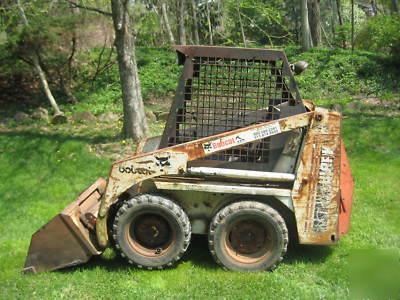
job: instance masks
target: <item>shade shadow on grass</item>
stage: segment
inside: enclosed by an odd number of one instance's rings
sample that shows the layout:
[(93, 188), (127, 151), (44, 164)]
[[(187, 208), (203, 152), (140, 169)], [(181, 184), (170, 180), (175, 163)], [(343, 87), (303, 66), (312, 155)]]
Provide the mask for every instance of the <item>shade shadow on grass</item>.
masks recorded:
[(332, 246), (310, 245), (290, 244), (286, 255), (283, 261), (284, 264), (295, 264), (299, 262), (306, 263), (316, 264), (324, 262), (333, 252)]
[(188, 249), (186, 254), (183, 259), (185, 261), (191, 261), (193, 265), (201, 268), (208, 269), (218, 269), (219, 267), (212, 257), (208, 247), (208, 241), (206, 235), (192, 235), (191, 243)]
[[(181, 260), (183, 262), (191, 262), (192, 265), (203, 269), (218, 269), (219, 267), (214, 261), (208, 249), (207, 237), (202, 235), (192, 235), (191, 242), (187, 251)], [(97, 268), (101, 268), (111, 272), (121, 270), (126, 270), (131, 268), (135, 268), (128, 263), (127, 260), (118, 255), (116, 255), (111, 258), (107, 258), (102, 256), (96, 256), (92, 257), (88, 263), (81, 265), (60, 270), (58, 271), (61, 273), (68, 273), (73, 272), (77, 270), (89, 270)], [(172, 267), (174, 268), (179, 265), (179, 261), (176, 266)]]
[(60, 142), (73, 141), (84, 142), (92, 144), (97, 143), (103, 143), (115, 141), (116, 139), (115, 137), (111, 137), (107, 135), (103, 135), (98, 133), (89, 137), (90, 136), (74, 135), (70, 135), (66, 133), (47, 133), (41, 132), (34, 130), (23, 130), (19, 131), (5, 132), (0, 132), (0, 134), (9, 137), (18, 137), (27, 138), (27, 140), (34, 139), (47, 139), (47, 140)]
[[(300, 262), (311, 264), (316, 264), (324, 262), (333, 251), (331, 247), (327, 246), (322, 246), (302, 245), (296, 244), (289, 247), (286, 255), (282, 263), (291, 265)], [(193, 235), (190, 245), (181, 262), (189, 262), (194, 266), (201, 269), (212, 270), (220, 269), (221, 268), (213, 259), (208, 248), (207, 235)], [(78, 266), (65, 269), (58, 271), (61, 273), (69, 273), (78, 270), (91, 270), (97, 268), (105, 269), (110, 272), (125, 270), (135, 268), (128, 263), (127, 260), (117, 255), (112, 258), (108, 258), (101, 256), (94, 256), (88, 263)], [(178, 264), (172, 268), (179, 266), (179, 261)]]

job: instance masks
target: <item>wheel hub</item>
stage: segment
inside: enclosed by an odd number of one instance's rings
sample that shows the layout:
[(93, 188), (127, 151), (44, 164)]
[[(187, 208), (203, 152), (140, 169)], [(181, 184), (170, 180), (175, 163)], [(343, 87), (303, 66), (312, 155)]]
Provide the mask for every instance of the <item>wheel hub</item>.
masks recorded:
[(165, 219), (158, 215), (154, 214), (146, 214), (139, 217), (135, 221), (131, 223), (131, 228), (130, 232), (131, 238), (137, 240), (138, 243), (147, 248), (151, 249), (162, 248), (166, 246), (170, 240), (171, 235), (171, 231), (170, 227), (168, 223)]
[(242, 221), (233, 226), (229, 234), (229, 238), (231, 246), (239, 253), (248, 254), (256, 253), (258, 251), (265, 245), (266, 239), (266, 234), (264, 228), (258, 222), (252, 221)]

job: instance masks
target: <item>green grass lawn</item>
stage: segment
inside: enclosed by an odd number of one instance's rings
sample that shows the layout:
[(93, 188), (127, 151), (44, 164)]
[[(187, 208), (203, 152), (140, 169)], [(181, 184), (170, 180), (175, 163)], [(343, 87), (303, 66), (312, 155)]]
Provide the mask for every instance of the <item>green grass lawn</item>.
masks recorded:
[[(70, 298), (74, 299), (119, 298), (220, 298), (323, 299), (335, 299), (352, 298), (349, 270), (351, 254), (357, 249), (394, 249), (397, 256), (400, 245), (400, 207), (399, 203), (400, 153), (400, 119), (386, 116), (383, 111), (369, 111), (348, 113), (344, 121), (343, 132), (356, 184), (351, 232), (341, 240), (337, 246), (291, 246), (285, 259), (274, 272), (246, 273), (223, 271), (213, 261), (208, 251), (207, 242), (204, 237), (194, 236), (186, 256), (175, 268), (161, 271), (148, 271), (138, 270), (129, 266), (109, 250), (103, 255), (94, 259), (87, 264), (67, 270), (31, 275), (20, 274), (32, 234), (71, 201), (87, 186), (100, 176), (107, 176), (111, 159), (97, 157), (93, 152), (88, 151), (88, 146), (112, 141), (116, 138), (110, 133), (101, 129), (84, 130), (64, 129), (65, 125), (53, 126), (49, 130), (28, 127), (0, 130), (0, 299), (27, 298)], [(390, 286), (399, 286), (400, 278), (391, 272)], [(391, 299), (400, 299), (400, 293), (395, 291)]]

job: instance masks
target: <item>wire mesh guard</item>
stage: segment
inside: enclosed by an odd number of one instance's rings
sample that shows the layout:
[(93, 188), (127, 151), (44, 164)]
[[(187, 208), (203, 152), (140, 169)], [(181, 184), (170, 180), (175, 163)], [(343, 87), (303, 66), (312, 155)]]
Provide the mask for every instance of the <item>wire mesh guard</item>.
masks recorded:
[[(288, 76), (283, 75), (284, 60), (266, 60), (243, 58), (226, 58), (195, 56), (190, 58), (192, 62), (192, 76), (185, 80), (183, 98), (177, 108), (174, 118), (175, 123), (174, 130), (170, 132), (168, 140), (169, 146), (264, 122), (280, 118), (280, 107), (283, 103), (293, 106), (297, 103), (287, 86)], [(258, 142), (241, 146), (230, 150), (209, 156), (205, 159), (229, 162), (238, 162), (255, 164), (268, 163), (270, 144), (270, 138), (266, 138)]]

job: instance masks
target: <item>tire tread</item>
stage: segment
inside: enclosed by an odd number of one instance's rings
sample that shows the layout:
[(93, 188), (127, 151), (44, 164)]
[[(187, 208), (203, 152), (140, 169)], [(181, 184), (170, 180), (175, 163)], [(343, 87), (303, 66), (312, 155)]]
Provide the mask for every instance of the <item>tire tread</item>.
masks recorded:
[(231, 215), (244, 209), (258, 210), (264, 213), (268, 213), (276, 222), (280, 228), (282, 234), (283, 246), (277, 260), (273, 262), (266, 270), (273, 271), (277, 266), (283, 259), (287, 251), (288, 241), (289, 241), (288, 232), (285, 221), (279, 213), (274, 209), (267, 204), (255, 201), (241, 201), (239, 202), (233, 203), (223, 208), (215, 215), (210, 224), (210, 228), (208, 238), (208, 243), (210, 252), (216, 263), (220, 265), (223, 269), (228, 270), (228, 269), (220, 260), (217, 256), (215, 249), (214, 237), (215, 237), (217, 227), (224, 223), (227, 217)]
[[(187, 215), (180, 206), (179, 206), (171, 200), (162, 195), (146, 194), (140, 194), (126, 201), (119, 209), (116, 215), (113, 226), (113, 236), (115, 243), (115, 248), (121, 256), (127, 259), (129, 263), (140, 269), (154, 270), (158, 269), (159, 270), (173, 266), (183, 255), (186, 251), (190, 243), (191, 235), (191, 228), (190, 221)], [(139, 264), (128, 258), (118, 243), (119, 237), (123, 234), (120, 230), (120, 217), (130, 208), (141, 205), (147, 205), (145, 204), (158, 205), (169, 210), (173, 214), (183, 230), (184, 239), (182, 247), (172, 260), (165, 263), (159, 266), (144, 266), (143, 264)]]

